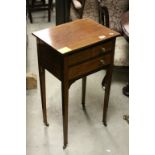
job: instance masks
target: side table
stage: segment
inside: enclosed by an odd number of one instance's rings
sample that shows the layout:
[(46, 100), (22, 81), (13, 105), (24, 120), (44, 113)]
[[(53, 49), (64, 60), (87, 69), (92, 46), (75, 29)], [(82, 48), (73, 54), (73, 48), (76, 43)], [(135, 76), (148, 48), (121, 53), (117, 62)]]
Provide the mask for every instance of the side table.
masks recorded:
[[(111, 83), (113, 62), (114, 55), (115, 39), (120, 34), (106, 27), (101, 25), (90, 19), (80, 19), (75, 21), (63, 24), (55, 27), (51, 27), (46, 29), (35, 32), (33, 34), (37, 39), (38, 64), (39, 70), (40, 82), (42, 105), (43, 115), (43, 119), (44, 123), (48, 126), (46, 110), (46, 104), (45, 81), (45, 69), (51, 73), (57, 78), (61, 81), (62, 97), (62, 106), (63, 124), (64, 148), (66, 148), (68, 141), (68, 91), (71, 84), (75, 81), (79, 79), (103, 69), (106, 69), (108, 73), (107, 75), (104, 101), (103, 112), (103, 122), (106, 126), (106, 119), (108, 104)], [(82, 104), (84, 108), (85, 105), (85, 89), (83, 89)]]

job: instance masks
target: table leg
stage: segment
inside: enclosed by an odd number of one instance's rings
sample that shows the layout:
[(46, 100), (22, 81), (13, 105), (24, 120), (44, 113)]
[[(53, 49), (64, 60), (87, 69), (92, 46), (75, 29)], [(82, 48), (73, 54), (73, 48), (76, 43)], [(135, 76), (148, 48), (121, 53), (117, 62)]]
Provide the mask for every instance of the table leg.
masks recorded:
[(108, 106), (110, 91), (111, 86), (112, 74), (112, 66), (110, 66), (107, 70), (106, 76), (106, 80), (105, 93), (104, 101), (103, 112), (103, 123), (106, 127), (107, 125), (107, 114)]
[(49, 125), (47, 121), (47, 117), (46, 104), (46, 94), (45, 79), (45, 69), (41, 66), (39, 64), (38, 68), (39, 66), (39, 70), (40, 84), (40, 89), (41, 93), (42, 107), (43, 117), (43, 121), (46, 126), (50, 126)]
[(85, 101), (86, 87), (86, 83), (87, 77), (83, 77), (82, 80), (82, 105), (84, 111), (85, 109)]
[(62, 109), (63, 123), (63, 129), (64, 143), (63, 149), (65, 149), (68, 143), (68, 90), (69, 88), (67, 83), (66, 82), (62, 82)]
[(107, 76), (107, 72), (106, 70), (106, 74), (102, 81), (102, 87), (104, 90), (106, 86)]

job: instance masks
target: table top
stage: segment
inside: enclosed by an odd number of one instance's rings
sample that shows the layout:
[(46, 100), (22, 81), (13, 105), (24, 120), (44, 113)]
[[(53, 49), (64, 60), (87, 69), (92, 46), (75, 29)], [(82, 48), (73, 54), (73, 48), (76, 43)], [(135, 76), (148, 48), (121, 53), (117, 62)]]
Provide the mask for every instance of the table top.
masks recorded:
[(72, 22), (67, 23), (41, 30), (33, 33), (33, 35), (40, 39), (44, 42), (48, 44), (50, 46), (55, 49), (62, 54), (64, 54), (75, 51), (75, 50), (80, 49), (84, 47), (89, 46), (96, 43), (105, 41), (105, 40), (113, 38), (120, 35), (119, 33), (108, 28), (102, 25), (101, 25), (90, 19), (79, 19)]
[(129, 11), (128, 11), (124, 13), (121, 19), (121, 24), (123, 32), (128, 38), (129, 36)]

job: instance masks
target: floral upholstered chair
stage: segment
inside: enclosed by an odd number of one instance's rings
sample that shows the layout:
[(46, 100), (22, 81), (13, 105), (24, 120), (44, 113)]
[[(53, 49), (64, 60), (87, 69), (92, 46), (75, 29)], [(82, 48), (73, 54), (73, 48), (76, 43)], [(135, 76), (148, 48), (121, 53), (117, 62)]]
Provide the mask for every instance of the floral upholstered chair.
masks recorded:
[[(129, 0), (98, 0), (99, 12), (99, 22), (108, 27), (121, 33), (122, 33), (122, 36), (118, 37), (117, 36), (115, 48), (114, 63), (114, 67), (117, 68), (124, 68), (129, 66), (129, 45), (128, 47), (129, 36), (126, 35), (123, 36), (121, 24), (122, 15), (127, 17), (129, 8)], [(124, 95), (129, 96), (129, 85), (127, 84), (122, 90)], [(106, 84), (106, 76), (105, 76), (102, 82), (102, 83), (103, 88)], [(129, 35), (129, 33), (127, 34)]]
[(97, 18), (99, 17), (98, 14), (98, 5), (97, 0), (71, 0), (72, 2), (71, 8), (70, 11), (70, 16), (71, 20), (73, 20), (81, 18), (90, 18), (98, 22), (99, 19)]
[[(111, 28), (112, 29), (121, 33), (122, 31), (121, 24), (121, 18), (124, 12), (128, 11), (129, 7), (129, 0), (98, 0), (99, 8), (99, 22), (106, 26)], [(128, 67), (129, 65), (129, 48), (128, 41), (123, 37), (125, 36), (119, 36), (121, 37), (117, 37), (116, 42), (115, 51), (114, 62), (114, 66), (117, 67)]]
[(83, 12), (85, 4), (85, 0), (71, 0), (72, 6), (75, 12), (78, 17), (76, 18), (82, 18), (83, 14)]

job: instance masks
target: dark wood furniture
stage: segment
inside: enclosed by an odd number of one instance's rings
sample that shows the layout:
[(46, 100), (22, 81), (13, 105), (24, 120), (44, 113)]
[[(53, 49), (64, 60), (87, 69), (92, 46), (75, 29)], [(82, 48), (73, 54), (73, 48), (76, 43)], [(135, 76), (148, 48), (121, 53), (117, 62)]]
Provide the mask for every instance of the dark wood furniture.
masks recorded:
[(70, 20), (70, 10), (71, 0), (57, 0), (55, 1), (56, 13), (56, 25), (62, 24), (63, 23), (71, 21)]
[(63, 121), (64, 149), (67, 145), (68, 141), (68, 94), (70, 85), (75, 81), (83, 77), (82, 84), (83, 82), (82, 97), (82, 105), (85, 109), (85, 94), (86, 82), (84, 77), (88, 75), (96, 72), (103, 69), (107, 69), (107, 73), (105, 93), (103, 112), (103, 122), (106, 126), (106, 119), (108, 104), (110, 89), (112, 75), (113, 59), (114, 56), (115, 38), (120, 34), (116, 32), (99, 24), (92, 20), (88, 19), (80, 19), (73, 22), (71, 22), (54, 27), (49, 28), (32, 33), (37, 39), (38, 62), (39, 70), (40, 82), (42, 105), (43, 115), (43, 119), (44, 123), (48, 126), (46, 110), (46, 104), (45, 81), (45, 69), (51, 73), (57, 78), (61, 81), (62, 97), (62, 107)]
[(48, 20), (50, 23), (51, 17), (51, 11), (53, 8), (53, 0), (48, 0), (47, 2), (47, 4), (45, 0), (26, 0), (26, 8), (27, 14), (29, 18), (31, 23), (33, 23), (32, 14), (32, 12), (39, 11), (47, 10), (48, 12)]

